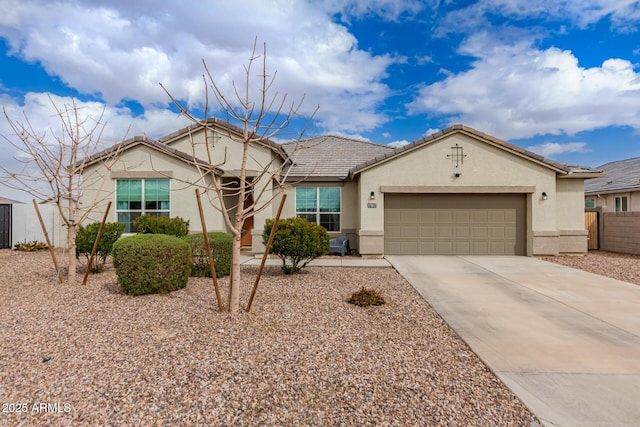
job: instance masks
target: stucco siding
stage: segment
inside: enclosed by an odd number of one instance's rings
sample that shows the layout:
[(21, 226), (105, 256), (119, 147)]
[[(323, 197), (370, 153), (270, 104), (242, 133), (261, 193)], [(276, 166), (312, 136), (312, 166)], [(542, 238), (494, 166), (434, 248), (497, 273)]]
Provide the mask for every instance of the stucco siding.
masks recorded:
[[(198, 173), (194, 168), (183, 161), (145, 146), (141, 146), (134, 149), (123, 152), (109, 170), (101, 163), (94, 164), (86, 170), (84, 176), (90, 181), (95, 181), (94, 177), (102, 177), (100, 185), (91, 186), (85, 190), (83, 197), (83, 204), (99, 202), (99, 207), (94, 210), (87, 223), (100, 221), (104, 214), (108, 201), (113, 201), (108, 218), (109, 222), (117, 222), (117, 216), (115, 199), (116, 183), (117, 177), (127, 176), (123, 172), (129, 172), (136, 178), (165, 176), (170, 179), (170, 213), (171, 217), (179, 216), (190, 221), (190, 231), (202, 231), (194, 188), (189, 182), (196, 182), (200, 177)], [(220, 216), (208, 202), (209, 198), (207, 194), (203, 192), (202, 197), (206, 223), (209, 230), (224, 231), (225, 227)], [(215, 199), (216, 195), (210, 194)]]

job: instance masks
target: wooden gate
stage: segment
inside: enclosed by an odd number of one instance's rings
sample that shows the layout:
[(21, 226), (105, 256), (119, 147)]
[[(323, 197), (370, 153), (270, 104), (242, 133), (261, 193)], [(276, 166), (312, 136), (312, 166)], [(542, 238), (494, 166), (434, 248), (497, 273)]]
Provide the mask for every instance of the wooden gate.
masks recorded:
[(0, 204), (0, 249), (11, 248), (11, 221), (12, 205), (8, 204)]
[(598, 218), (598, 212), (590, 211), (585, 213), (585, 227), (588, 232), (588, 250), (599, 250), (599, 237), (598, 233), (599, 229)]

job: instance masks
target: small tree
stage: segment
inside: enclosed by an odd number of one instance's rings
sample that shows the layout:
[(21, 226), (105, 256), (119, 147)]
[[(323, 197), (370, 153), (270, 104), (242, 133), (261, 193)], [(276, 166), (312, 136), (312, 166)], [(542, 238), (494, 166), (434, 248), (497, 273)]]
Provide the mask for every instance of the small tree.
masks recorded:
[[(11, 117), (3, 108), (5, 118), (13, 132), (15, 139), (3, 135), (3, 138), (19, 152), (18, 156), (24, 164), (23, 170), (13, 172), (0, 164), (0, 172), (8, 187), (26, 192), (40, 201), (55, 203), (63, 225), (67, 230), (66, 244), (68, 272), (67, 282), (72, 285), (76, 283), (76, 237), (78, 225), (88, 218), (91, 212), (109, 196), (96, 191), (94, 200), (81, 200), (85, 189), (95, 187), (107, 177), (96, 173), (91, 183), (82, 175), (92, 155), (102, 150), (101, 136), (105, 125), (102, 121), (104, 108), (97, 117), (81, 114), (81, 109), (73, 98), (70, 104), (58, 105), (50, 95), (49, 99), (56, 116), (60, 119), (60, 130), (40, 130), (33, 127), (28, 116), (24, 113), (24, 123)], [(118, 154), (115, 150), (103, 159), (107, 172)]]
[[(285, 274), (290, 274), (298, 272), (314, 259), (328, 253), (330, 249), (330, 238), (325, 228), (315, 223), (311, 223), (305, 219), (298, 217), (284, 219), (279, 222), (271, 247), (270, 253), (277, 255), (282, 261), (282, 269)], [(268, 218), (265, 223), (263, 235), (262, 236), (265, 245), (272, 230), (274, 221)]]
[[(295, 155), (297, 147), (289, 153), (289, 157), (280, 162), (273, 160), (257, 165), (258, 175), (251, 177), (247, 174), (250, 159), (257, 163), (257, 159), (251, 158), (250, 151), (251, 146), (273, 144), (269, 139), (283, 135), (283, 131), (297, 115), (302, 103), (288, 105), (287, 95), (269, 95), (276, 76), (267, 73), (266, 50), (265, 44), (262, 57), (256, 54), (257, 40), (245, 70), (245, 80), (240, 90), (233, 82), (233, 97), (227, 97), (218, 85), (204, 60), (205, 114), (203, 119), (197, 118), (162, 85), (161, 86), (179, 110), (194, 123), (205, 129), (205, 142), (207, 153), (203, 163), (194, 160), (193, 165), (198, 169), (200, 176), (199, 181), (190, 183), (204, 190), (212, 207), (221, 213), (228, 229), (233, 238), (229, 310), (232, 314), (239, 312), (240, 302), (240, 276), (241, 236), (247, 219), (252, 217), (268, 208), (276, 197), (280, 196), (286, 177), (285, 169), (291, 157)], [(214, 123), (207, 118), (210, 99), (215, 99), (227, 121), (237, 124), (238, 132), (229, 131), (227, 135), (231, 141), (241, 146), (242, 155), (240, 169), (236, 170), (237, 182), (227, 182), (219, 181), (216, 176), (217, 170), (227, 164), (228, 158), (214, 158), (209, 147), (213, 145), (213, 132), (209, 132)], [(259, 90), (254, 90), (252, 86), (255, 63), (261, 59), (262, 70), (257, 76)], [(194, 157), (196, 152), (196, 143), (192, 141), (192, 146)], [(303, 137), (306, 127), (298, 135), (298, 141)], [(314, 110), (309, 120), (316, 114)], [(228, 200), (237, 200), (235, 204)]]
[(101, 223), (97, 222), (85, 226), (79, 224), (76, 237), (76, 257), (85, 256), (87, 265), (91, 272), (102, 272), (107, 258), (111, 253), (113, 245), (121, 236), (125, 228), (125, 224), (115, 223), (105, 223), (100, 240), (98, 244), (96, 255), (93, 261), (93, 265), (89, 266), (88, 263)]

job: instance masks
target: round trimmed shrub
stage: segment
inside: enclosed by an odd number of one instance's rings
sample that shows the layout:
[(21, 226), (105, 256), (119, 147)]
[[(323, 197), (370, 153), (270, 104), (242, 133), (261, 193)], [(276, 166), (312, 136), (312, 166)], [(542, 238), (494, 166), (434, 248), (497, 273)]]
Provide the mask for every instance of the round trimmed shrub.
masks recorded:
[[(209, 232), (208, 236), (212, 252), (217, 277), (223, 277), (230, 274), (231, 266), (233, 236), (222, 232)], [(196, 277), (211, 277), (211, 273), (203, 233), (196, 233), (187, 235), (183, 239), (190, 245), (192, 260), (191, 276)]]
[(189, 244), (183, 240), (174, 236), (159, 234), (140, 234), (121, 239), (114, 244), (112, 250), (113, 263), (117, 274), (119, 284), (124, 293), (135, 295), (155, 293), (165, 293), (186, 287), (191, 269), (191, 252)]

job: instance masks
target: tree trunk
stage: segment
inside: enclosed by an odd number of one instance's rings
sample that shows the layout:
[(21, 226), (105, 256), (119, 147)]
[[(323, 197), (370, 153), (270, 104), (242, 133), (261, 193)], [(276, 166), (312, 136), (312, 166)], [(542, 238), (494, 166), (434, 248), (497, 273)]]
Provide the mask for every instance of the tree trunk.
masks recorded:
[(239, 313), (240, 297), (240, 267), (241, 245), (241, 236), (239, 233), (233, 237), (232, 254), (232, 270), (231, 275), (230, 298), (229, 310), (232, 315)]
[[(67, 236), (68, 264), (68, 285), (76, 285), (76, 225), (75, 225), (68, 227)], [(88, 269), (91, 266), (87, 266)]]

